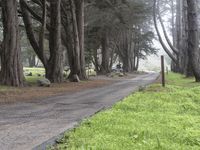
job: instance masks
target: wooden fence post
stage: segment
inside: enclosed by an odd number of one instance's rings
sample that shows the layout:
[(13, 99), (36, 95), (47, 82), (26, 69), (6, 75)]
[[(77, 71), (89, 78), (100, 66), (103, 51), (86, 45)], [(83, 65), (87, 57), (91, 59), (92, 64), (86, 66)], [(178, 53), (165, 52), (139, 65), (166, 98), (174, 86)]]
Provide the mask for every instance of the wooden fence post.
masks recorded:
[(161, 72), (162, 82), (162, 86), (165, 87), (165, 69), (164, 60), (164, 56), (162, 54), (161, 59)]

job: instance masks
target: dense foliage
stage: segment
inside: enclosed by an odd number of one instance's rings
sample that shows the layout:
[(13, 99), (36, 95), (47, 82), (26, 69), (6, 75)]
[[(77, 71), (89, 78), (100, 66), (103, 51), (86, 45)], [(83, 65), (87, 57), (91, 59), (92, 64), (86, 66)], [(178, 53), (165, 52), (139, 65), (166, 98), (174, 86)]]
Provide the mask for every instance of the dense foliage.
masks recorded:
[[(105, 0), (101, 1), (79, 0), (58, 0), (60, 1), (46, 0), (42, 1), (38, 0), (28, 1), (30, 0), (20, 0), (19, 3), (14, 3), (14, 0), (2, 0), (1, 2), (2, 14), (11, 14), (10, 19), (14, 19), (14, 11), (10, 12), (8, 8), (13, 8), (17, 16), (16, 21), (10, 24), (13, 28), (18, 27), (13, 33), (17, 36), (7, 37), (10, 39), (5, 39), (6, 33), (5, 34), (7, 24), (10, 20), (7, 21), (9, 15), (3, 15), (2, 21), (3, 27), (4, 37), (2, 41), (2, 53), (10, 53), (5, 51), (8, 46), (9, 48), (9, 40), (21, 39), (18, 42), (19, 47), (12, 50), (17, 51), (20, 55), (1, 55), (1, 64), (6, 64), (4, 60), (11, 60), (16, 58), (15, 67), (19, 67), (19, 72), (21, 72), (22, 65), (21, 58), (23, 61), (23, 65), (27, 67), (45, 67), (45, 76), (52, 82), (63, 82), (63, 70), (70, 67), (70, 73), (68, 78), (72, 81), (78, 81), (87, 79), (86, 72), (86, 67), (94, 67), (97, 73), (104, 74), (110, 73), (113, 67), (121, 63), (124, 72), (129, 72), (138, 70), (140, 59), (146, 59), (147, 55), (156, 54), (157, 50), (153, 46), (154, 33), (152, 27), (148, 25), (152, 23), (152, 2), (145, 0), (140, 1), (134, 0)], [(3, 84), (17, 86), (23, 86), (23, 74), (17, 75), (13, 67), (2, 66), (1, 73), (1, 83)], [(19, 76), (21, 81), (17, 82), (13, 80), (18, 80)], [(16, 74), (15, 77), (11, 74)]]

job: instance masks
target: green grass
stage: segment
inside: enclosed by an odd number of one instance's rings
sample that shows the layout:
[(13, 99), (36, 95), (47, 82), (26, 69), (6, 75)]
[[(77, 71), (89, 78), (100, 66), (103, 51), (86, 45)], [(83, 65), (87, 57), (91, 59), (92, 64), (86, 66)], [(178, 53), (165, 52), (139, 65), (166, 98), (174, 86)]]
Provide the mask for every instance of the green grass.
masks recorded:
[(87, 120), (83, 121), (79, 127), (65, 134), (65, 136), (54, 149), (65, 150), (65, 149), (74, 150), (200, 150), (200, 85), (193, 82), (195, 79), (187, 79), (180, 75), (171, 73), (167, 77), (168, 84), (166, 88), (162, 88), (159, 84), (155, 84), (149, 87), (144, 91), (131, 95), (115, 105), (109, 110), (102, 112)]
[[(25, 79), (26, 77), (26, 82), (30, 84), (36, 84), (37, 82), (37, 80), (44, 78), (45, 74), (45, 69), (43, 68), (31, 68), (25, 67), (24, 69)], [(32, 73), (32, 76), (27, 76), (27, 74), (30, 74), (28, 73)]]
[[(25, 75), (31, 73), (32, 73), (32, 76), (25, 76), (26, 80), (29, 84), (33, 84), (37, 83), (37, 80), (40, 79), (44, 78), (45, 74), (45, 69), (43, 68), (31, 68), (25, 67), (24, 70)], [(89, 76), (95, 76), (97, 75), (95, 71), (93, 70), (95, 69), (90, 69), (88, 70), (87, 68), (86, 72), (87, 76), (89, 73)], [(65, 70), (63, 73), (65, 75), (66, 79), (70, 73), (70, 69), (69, 71), (66, 72)]]
[(97, 74), (95, 70), (90, 68), (91, 69), (86, 68), (86, 75), (89, 76), (87, 75), (92, 76), (97, 76)]

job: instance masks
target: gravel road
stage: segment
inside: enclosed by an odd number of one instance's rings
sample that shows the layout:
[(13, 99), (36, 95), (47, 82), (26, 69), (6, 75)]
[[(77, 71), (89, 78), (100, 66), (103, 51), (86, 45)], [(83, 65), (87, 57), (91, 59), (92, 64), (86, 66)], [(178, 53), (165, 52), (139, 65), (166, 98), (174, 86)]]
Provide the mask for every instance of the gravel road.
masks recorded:
[(103, 109), (108, 108), (114, 104), (138, 89), (140, 86), (144, 86), (150, 84), (156, 80), (159, 74), (153, 73), (143, 75), (139, 75), (133, 79), (128, 79), (99, 88), (84, 90), (81, 92), (48, 98), (41, 101), (26, 102), (0, 106), (0, 150), (27, 150), (32, 149), (36, 150), (43, 149), (45, 145), (50, 143), (54, 141), (56, 137), (67, 130), (72, 128), (78, 124), (82, 120), (90, 116)]

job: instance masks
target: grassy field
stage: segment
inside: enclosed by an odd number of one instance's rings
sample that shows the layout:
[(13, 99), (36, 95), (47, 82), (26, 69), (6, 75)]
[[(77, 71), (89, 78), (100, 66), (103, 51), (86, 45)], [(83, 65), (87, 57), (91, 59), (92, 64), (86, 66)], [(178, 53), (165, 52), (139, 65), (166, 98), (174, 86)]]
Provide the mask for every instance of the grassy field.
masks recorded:
[[(27, 82), (30, 84), (36, 84), (38, 79), (40, 79), (44, 78), (45, 74), (45, 69), (43, 68), (31, 68), (25, 67), (24, 70), (25, 77)], [(28, 76), (28, 74), (29, 74), (32, 73), (32, 76)]]
[(200, 84), (195, 84), (193, 79), (187, 79), (180, 75), (171, 73), (167, 77), (168, 84), (166, 88), (162, 88), (159, 84), (155, 84), (149, 87), (145, 90), (129, 96), (122, 101), (116, 104), (112, 109), (102, 112), (87, 120), (83, 121), (79, 127), (68, 133), (65, 136), (54, 149), (65, 150), (65, 149), (74, 150), (200, 150)]
[[(30, 68), (26, 67), (24, 68), (24, 72), (26, 79), (26, 81), (31, 84), (32, 84), (36, 83), (38, 79), (44, 78), (45, 74), (45, 69), (43, 68)], [(89, 76), (96, 76), (96, 71), (95, 73), (94, 69), (90, 69), (89, 71), (87, 68), (86, 72), (87, 76), (89, 73)], [(66, 79), (70, 73), (70, 71), (64, 71), (63, 73), (65, 77)], [(27, 74), (29, 74), (32, 73), (32, 76), (27, 76)]]

